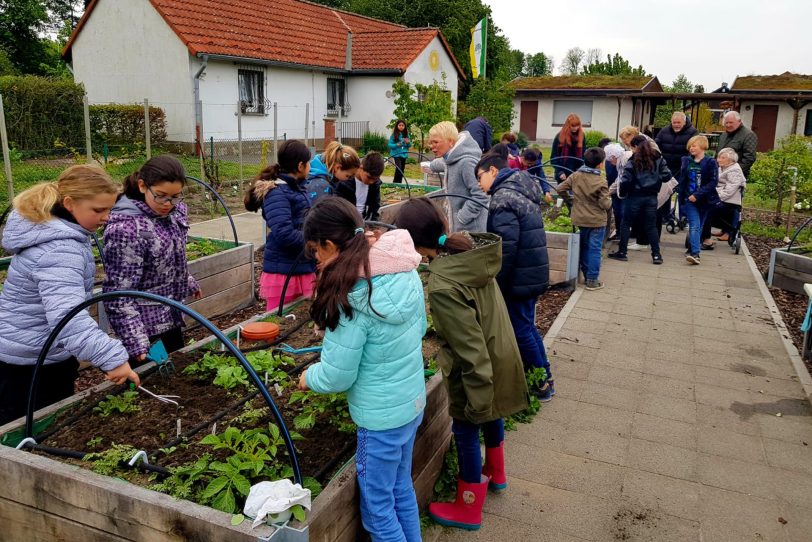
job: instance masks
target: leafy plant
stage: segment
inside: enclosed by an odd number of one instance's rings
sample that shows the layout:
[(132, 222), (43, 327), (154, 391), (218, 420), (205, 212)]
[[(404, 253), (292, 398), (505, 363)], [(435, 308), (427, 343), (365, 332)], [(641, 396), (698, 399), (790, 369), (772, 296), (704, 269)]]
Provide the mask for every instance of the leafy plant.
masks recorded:
[(103, 440), (103, 438), (99, 436), (91, 439), (85, 445), (89, 448), (95, 448), (101, 444)]
[(797, 135), (790, 135), (780, 140), (778, 148), (766, 153), (759, 153), (758, 158), (751, 168), (747, 184), (755, 185), (756, 196), (776, 200), (774, 222), (780, 225), (785, 198), (789, 195), (793, 178), (791, 167), (797, 168), (797, 199), (801, 201), (812, 198), (812, 137), (805, 137)]
[(388, 137), (387, 135), (374, 132), (365, 132), (363, 135), (363, 139), (362, 144), (359, 150), (364, 154), (374, 151), (386, 155), (389, 153), (388, 142)]
[(248, 386), (248, 374), (242, 366), (234, 366), (223, 366), (218, 369), (217, 374), (213, 381), (213, 384), (222, 387), (227, 390), (232, 389), (239, 385)]
[(345, 393), (321, 394), (310, 391), (295, 391), (290, 396), (288, 404), (302, 403), (302, 412), (294, 418), (294, 426), (298, 431), (312, 428), (315, 424), (319, 415), (327, 413), (329, 423), (337, 427), (340, 432), (353, 432), (357, 429), (351, 419)]
[(608, 137), (604, 133), (598, 130), (586, 130), (584, 133), (584, 144), (585, 148), (597, 147), (599, 143), (602, 139)]
[(102, 417), (107, 417), (113, 414), (128, 414), (140, 411), (140, 407), (135, 404), (136, 399), (139, 393), (135, 391), (126, 391), (118, 395), (107, 395), (105, 400), (101, 401), (93, 410), (98, 413)]
[(166, 457), (177, 451), (178, 447), (177, 446), (173, 446), (171, 447), (161, 448), (160, 447), (159, 452), (163, 453)]
[(133, 446), (114, 444), (105, 451), (87, 454), (84, 456), (83, 460), (92, 463), (92, 470), (96, 473), (109, 476), (118, 473), (123, 470), (121, 465), (127, 462), (135, 455), (137, 451)]
[(227, 513), (234, 513), (237, 508), (235, 489), (241, 497), (246, 497), (250, 490), (251, 484), (249, 479), (243, 472), (250, 472), (254, 467), (247, 462), (240, 461), (237, 457), (232, 456), (225, 462), (213, 462), (209, 465), (209, 469), (220, 475), (210, 481), (200, 495), (201, 500), (206, 503), (210, 503), (212, 507)]
[(209, 465), (211, 461), (211, 456), (206, 454), (193, 463), (176, 467), (170, 469), (171, 474), (166, 479), (159, 483), (152, 485), (151, 489), (165, 493), (180, 499), (195, 499), (198, 491), (197, 486), (206, 480)]
[(434, 493), (436, 500), (443, 501), (447, 501), (452, 500), (455, 495), (459, 469), (458, 455), (454, 438), (452, 436), (450, 448), (444, 457), (443, 466), (441, 471), (434, 486)]
[(445, 73), (441, 84), (436, 82), (429, 85), (416, 84), (412, 85), (400, 79), (396, 80), (392, 87), (395, 105), (393, 124), (398, 119), (406, 119), (410, 126), (410, 133), (416, 131), (419, 136), (421, 149), (425, 149), (425, 139), (430, 128), (439, 122), (447, 120), (453, 121), (452, 100), (450, 91), (446, 88), (445, 79)]
[(215, 254), (223, 251), (231, 247), (232, 243), (208, 239), (193, 239), (187, 242), (186, 249), (187, 260), (191, 261)]
[(515, 95), (515, 90), (501, 82), (483, 78), (475, 80), (465, 100), (459, 103), (458, 112), (458, 118), (463, 124), (480, 115), (486, 117), (493, 128), (495, 138), (499, 139), (502, 133), (510, 130), (516, 113), (512, 103)]

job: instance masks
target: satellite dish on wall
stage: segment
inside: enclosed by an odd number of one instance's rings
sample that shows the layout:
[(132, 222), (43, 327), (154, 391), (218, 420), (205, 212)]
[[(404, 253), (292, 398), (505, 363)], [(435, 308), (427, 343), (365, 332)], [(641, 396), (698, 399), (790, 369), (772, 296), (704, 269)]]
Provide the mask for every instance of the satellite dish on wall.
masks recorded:
[(391, 90), (387, 90), (385, 94), (387, 98), (392, 98), (393, 96), (393, 94)]

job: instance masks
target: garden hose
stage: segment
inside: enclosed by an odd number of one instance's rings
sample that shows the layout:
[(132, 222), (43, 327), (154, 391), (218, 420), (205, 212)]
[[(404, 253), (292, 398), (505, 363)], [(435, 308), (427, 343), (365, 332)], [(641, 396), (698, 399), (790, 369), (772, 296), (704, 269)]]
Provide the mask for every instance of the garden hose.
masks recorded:
[(34, 411), (38, 379), (42, 365), (60, 333), (73, 318), (88, 307), (101, 301), (126, 297), (146, 300), (169, 306), (183, 313), (193, 319), (219, 339), (241, 364), (262, 395), (274, 415), (280, 429), (281, 434), (289, 452), (295, 483), (302, 484), (302, 475), (292, 438), (279, 410), (270, 394), (257, 373), (235, 345), (217, 328), (206, 318), (183, 304), (165, 297), (149, 293), (126, 290), (114, 292), (102, 293), (91, 297), (70, 310), (57, 324), (48, 337), (41, 350), (34, 368), (29, 394), (26, 417), (25, 437), (33, 438)]
[(234, 238), (234, 245), (235, 247), (239, 246), (238, 235), (234, 220), (226, 203), (220, 195), (214, 188), (204, 181), (195, 177), (186, 175), (186, 179), (193, 181), (201, 185), (210, 191), (222, 206), (225, 211), (231, 227)]
[(791, 251), (793, 245), (796, 239), (800, 233), (808, 224), (812, 223), (812, 216), (803, 222), (796, 230), (793, 235), (787, 247), (787, 252)]

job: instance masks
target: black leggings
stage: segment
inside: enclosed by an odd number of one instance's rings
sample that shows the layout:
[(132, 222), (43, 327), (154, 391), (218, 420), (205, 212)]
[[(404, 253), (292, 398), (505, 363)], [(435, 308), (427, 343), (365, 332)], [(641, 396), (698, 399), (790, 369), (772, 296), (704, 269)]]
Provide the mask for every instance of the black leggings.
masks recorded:
[[(181, 349), (185, 347), (185, 341), (182, 328), (178, 327), (170, 330), (161, 334), (149, 337), (150, 344), (153, 344), (159, 340), (163, 342), (165, 348), (168, 354)], [(149, 362), (146, 360), (142, 361), (138, 361), (131, 358), (130, 363), (132, 367), (137, 367)]]
[[(15, 365), (0, 361), (0, 426), (25, 415), (29, 398), (29, 392), (35, 364), (25, 365)], [(78, 376), (79, 362), (73, 357), (65, 361), (44, 365), (40, 369), (36, 394), (35, 411), (60, 401), (74, 394), (74, 384)]]
[(395, 171), (393, 182), (396, 183), (401, 183), (404, 177), (403, 173), (405, 172), (406, 161), (406, 157), (393, 157), (393, 162), (394, 160), (396, 166)]

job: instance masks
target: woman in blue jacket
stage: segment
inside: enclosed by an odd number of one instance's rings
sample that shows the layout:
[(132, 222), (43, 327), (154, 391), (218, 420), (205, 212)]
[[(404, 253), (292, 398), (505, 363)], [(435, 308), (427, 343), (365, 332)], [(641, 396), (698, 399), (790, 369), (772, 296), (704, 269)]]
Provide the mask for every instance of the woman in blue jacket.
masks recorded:
[(718, 182), (718, 165), (715, 159), (704, 155), (709, 146), (706, 136), (698, 135), (693, 137), (688, 141), (687, 146), (690, 155), (682, 158), (679, 180), (679, 193), (680, 207), (684, 209), (689, 224), (687, 261), (694, 265), (700, 264), (701, 232), (710, 211), (719, 201), (716, 186)]
[(351, 203), (339, 198), (326, 198), (314, 206), (305, 223), (304, 236), (319, 264), (320, 278), (310, 313), (317, 326), (325, 331), (321, 360), (301, 374), (299, 387), (321, 393), (347, 392), (351, 417), (358, 427), (356, 463), (363, 525), (375, 541), (421, 541), (419, 514), (411, 476), (412, 453), (417, 429), (422, 420), (426, 399), (423, 371), (422, 338), (427, 328), (423, 287), (416, 270), (421, 260), (407, 231), (397, 230), (386, 233), (370, 246), (372, 238), (365, 235), (363, 219)]
[(407, 126), (404, 120), (398, 119), (395, 125), (393, 132), (389, 137), (388, 146), (390, 153), (390, 157), (394, 160), (396, 167), (393, 183), (401, 183), (403, 179), (405, 170), (406, 160), (408, 156), (408, 152), (411, 145)]
[[(71, 309), (85, 301), (92, 291), (96, 269), (88, 237), (106, 221), (118, 195), (118, 187), (100, 167), (87, 165), (77, 165), (66, 169), (55, 183), (41, 183), (22, 192), (14, 200), (14, 207), (3, 234), (2, 245), (13, 256), (4, 287), (0, 295), (0, 426), (24, 414), (34, 367), (43, 345), (54, 328)], [(106, 373), (108, 379), (118, 384), (130, 381), (140, 384), (137, 374), (131, 370), (126, 349), (100, 329), (85, 309), (68, 323), (45, 359), (40, 375), (35, 407), (38, 409), (71, 396), (78, 373), (78, 359), (87, 360)]]

